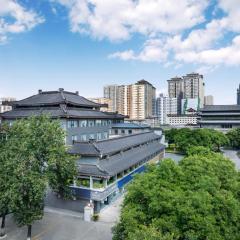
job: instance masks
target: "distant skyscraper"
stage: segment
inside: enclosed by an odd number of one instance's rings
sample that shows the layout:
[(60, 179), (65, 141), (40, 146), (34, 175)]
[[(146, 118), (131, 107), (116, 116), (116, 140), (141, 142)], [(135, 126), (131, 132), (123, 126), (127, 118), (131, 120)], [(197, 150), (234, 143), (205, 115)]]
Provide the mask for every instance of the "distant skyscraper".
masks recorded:
[(237, 90), (237, 105), (240, 105), (240, 84), (239, 87)]
[(131, 112), (130, 105), (131, 107), (131, 98), (130, 89), (131, 89), (130, 85), (120, 85), (122, 86), (118, 86), (118, 92), (117, 107), (117, 111), (121, 114), (125, 115), (126, 116), (130, 116)]
[(96, 102), (96, 103), (106, 105), (102, 107), (101, 106), (100, 111), (107, 112), (113, 112), (113, 107), (112, 100), (108, 98), (98, 97), (100, 98), (87, 98), (91, 101)]
[(214, 97), (211, 95), (207, 95), (209, 96), (205, 96), (204, 99), (204, 105), (214, 105)]
[(191, 73), (184, 76), (183, 77), (184, 86), (183, 93), (183, 98), (186, 99), (190, 98), (191, 99), (198, 99), (199, 101), (199, 106), (202, 108), (204, 104), (204, 87), (205, 85), (203, 81), (203, 75), (201, 75), (197, 73)]
[(175, 77), (168, 80), (168, 89), (169, 97), (172, 98), (177, 98), (178, 100), (178, 114), (181, 114), (182, 110), (182, 99), (196, 99), (198, 102), (199, 107), (202, 108), (204, 103), (204, 88), (203, 75), (201, 75), (197, 73), (193, 73), (189, 74), (185, 75), (187, 76), (179, 77)]
[(177, 98), (177, 108), (178, 114), (181, 114), (181, 100), (183, 97), (184, 83), (182, 78), (180, 77), (175, 77), (168, 80), (168, 94), (170, 98)]
[(113, 109), (119, 113), (127, 116), (131, 119), (139, 120), (153, 117), (155, 114), (156, 88), (152, 84), (145, 80), (141, 80), (136, 83), (129, 85), (110, 85), (104, 87), (104, 97), (110, 98), (113, 102)]
[(177, 105), (178, 103), (177, 98), (172, 98), (165, 96), (162, 94), (160, 94), (158, 98), (156, 100), (156, 115), (159, 120), (159, 121), (161, 125), (168, 124), (168, 120), (167, 116), (168, 114), (173, 115), (177, 115)]
[(131, 85), (130, 97), (132, 101), (131, 108), (131, 116), (130, 114), (131, 119), (144, 119), (153, 117), (155, 114), (155, 109), (156, 93), (156, 89), (152, 84), (145, 80), (140, 80), (135, 84)]
[(183, 96), (183, 79), (180, 77), (175, 77), (168, 80), (168, 94), (170, 98), (182, 98)]
[(116, 112), (117, 110), (118, 93), (118, 85), (109, 85), (104, 87), (104, 98), (111, 99), (112, 101), (112, 108), (113, 112)]

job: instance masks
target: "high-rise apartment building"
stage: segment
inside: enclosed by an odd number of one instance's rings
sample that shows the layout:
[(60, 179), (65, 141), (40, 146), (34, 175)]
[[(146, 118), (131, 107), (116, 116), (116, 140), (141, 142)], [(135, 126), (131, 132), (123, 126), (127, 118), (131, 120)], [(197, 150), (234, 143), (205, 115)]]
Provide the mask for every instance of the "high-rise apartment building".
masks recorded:
[(107, 98), (100, 97), (98, 98), (89, 98), (87, 99), (91, 101), (102, 105), (100, 108), (100, 111), (107, 112), (113, 112), (113, 103), (111, 99)]
[(110, 98), (113, 102), (113, 109), (119, 113), (129, 117), (129, 119), (134, 119), (138, 120), (153, 117), (155, 114), (156, 88), (152, 84), (145, 80), (141, 80), (136, 83), (129, 85), (110, 85), (104, 87), (104, 97)]
[(118, 92), (117, 107), (117, 111), (121, 114), (126, 116), (130, 116), (131, 112), (131, 85), (120, 85), (122, 86), (118, 86)]
[(118, 85), (106, 85), (108, 86), (104, 86), (104, 98), (111, 99), (112, 103), (112, 108), (113, 112), (116, 112), (117, 110), (118, 93)]
[(197, 73), (190, 73), (185, 76), (181, 77), (175, 77), (168, 80), (168, 93), (170, 98), (177, 98), (178, 100), (178, 114), (181, 114), (182, 110), (182, 99), (196, 99), (196, 100), (199, 104), (199, 108), (202, 108), (204, 104), (204, 88), (203, 75), (201, 75)]
[(177, 98), (172, 98), (165, 96), (162, 94), (160, 94), (158, 98), (156, 100), (156, 115), (159, 120), (159, 122), (161, 125), (168, 124), (168, 115), (177, 115), (177, 105), (178, 103)]
[(181, 100), (183, 97), (184, 85), (183, 78), (179, 77), (175, 77), (168, 80), (168, 94), (170, 98), (177, 98), (177, 108), (178, 114), (181, 114)]
[(207, 95), (209, 96), (205, 96), (204, 99), (204, 105), (214, 105), (214, 97), (211, 95)]
[(156, 89), (152, 84), (145, 80), (141, 80), (134, 84), (130, 85), (130, 91), (131, 97), (130, 95), (131, 103), (131, 107), (130, 118), (133, 119), (144, 119), (153, 117), (155, 114), (155, 109), (156, 93)]
[(184, 76), (183, 77), (183, 98), (186, 99), (198, 99), (199, 103), (199, 107), (201, 107), (202, 108), (204, 104), (204, 88), (203, 75), (201, 75), (197, 73), (191, 73)]
[(183, 98), (183, 91), (184, 87), (183, 80), (181, 77), (175, 77), (168, 80), (168, 94), (170, 98), (181, 98), (179, 99)]

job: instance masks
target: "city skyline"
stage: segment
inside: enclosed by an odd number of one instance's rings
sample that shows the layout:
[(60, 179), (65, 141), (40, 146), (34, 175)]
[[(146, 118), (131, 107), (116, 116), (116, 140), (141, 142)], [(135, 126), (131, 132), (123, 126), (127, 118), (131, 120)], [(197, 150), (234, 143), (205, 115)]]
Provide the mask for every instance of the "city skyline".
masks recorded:
[[(104, 85), (119, 84), (127, 85), (142, 79), (146, 79), (156, 87), (158, 93), (167, 91), (167, 80), (176, 76), (180, 76), (193, 72), (203, 73), (206, 86), (206, 95), (214, 95), (215, 104), (236, 104), (236, 92), (240, 82), (240, 71), (239, 28), (237, 19), (239, 15), (238, 1), (203, 1), (196, 3), (186, 0), (182, 0), (177, 9), (172, 0), (167, 5), (162, 1), (146, 1), (139, 1), (125, 0), (117, 1), (112, 5), (111, 1), (67, 0), (47, 0), (35, 2), (27, 0), (6, 0), (0, 2), (0, 18), (4, 24), (0, 26), (0, 69), (1, 73), (0, 82), (0, 97), (12, 96), (21, 99), (33, 94), (39, 89), (48, 90), (54, 90), (61, 88), (71, 91), (79, 91), (80, 95), (87, 97), (103, 97), (102, 89)], [(148, 19), (151, 15), (152, 21), (141, 20)], [(169, 18), (169, 24), (167, 30), (166, 23)], [(132, 12), (132, 16), (126, 14)], [(144, 11), (145, 7), (149, 11)]]

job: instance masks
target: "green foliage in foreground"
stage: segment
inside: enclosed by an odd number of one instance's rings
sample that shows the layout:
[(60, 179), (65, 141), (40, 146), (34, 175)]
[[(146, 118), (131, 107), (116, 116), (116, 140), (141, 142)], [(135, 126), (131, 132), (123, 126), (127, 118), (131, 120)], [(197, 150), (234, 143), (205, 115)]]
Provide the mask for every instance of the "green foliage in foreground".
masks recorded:
[(6, 131), (2, 131), (0, 143), (0, 172), (1, 176), (0, 185), (0, 194), (1, 198), (0, 205), (0, 213), (4, 214), (10, 209), (18, 225), (21, 226), (27, 225), (30, 231), (31, 225), (34, 221), (41, 219), (43, 215), (44, 200), (47, 184), (57, 193), (63, 197), (67, 196), (69, 192), (68, 188), (69, 184), (75, 176), (76, 172), (75, 162), (67, 153), (65, 143), (65, 134), (58, 121), (53, 121), (47, 115), (16, 121)]
[(229, 138), (229, 143), (230, 147), (237, 149), (240, 149), (240, 128), (236, 128), (231, 130), (227, 133), (228, 140)]
[(201, 146), (206, 147), (213, 151), (219, 151), (222, 146), (228, 145), (229, 141), (226, 135), (218, 131), (211, 129), (195, 129), (184, 128), (180, 129), (173, 129), (165, 131), (166, 140), (167, 140), (169, 144), (175, 144), (176, 149), (184, 154), (187, 153), (188, 149), (192, 147), (193, 146)]
[(240, 240), (240, 177), (233, 163), (228, 159), (217, 153), (210, 152), (201, 154), (203, 148), (193, 150), (193, 155), (189, 155), (177, 164), (173, 160), (169, 159), (163, 160), (158, 166), (150, 166), (147, 172), (144, 174), (136, 176), (134, 182), (130, 185), (123, 205), (120, 222), (113, 229), (114, 235), (113, 240), (133, 240), (137, 239), (156, 240)]

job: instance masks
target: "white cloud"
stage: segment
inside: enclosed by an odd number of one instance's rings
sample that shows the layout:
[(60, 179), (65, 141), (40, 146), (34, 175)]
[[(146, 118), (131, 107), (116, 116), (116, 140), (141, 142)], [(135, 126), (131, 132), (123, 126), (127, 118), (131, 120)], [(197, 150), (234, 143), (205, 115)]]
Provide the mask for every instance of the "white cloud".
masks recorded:
[[(138, 52), (133, 54), (132, 49), (127, 51), (132, 53), (128, 58), (143, 61), (148, 61), (163, 62), (165, 67), (174, 63), (175, 66), (182, 63), (189, 63), (200, 64), (199, 70), (208, 71), (212, 71), (218, 66), (223, 64), (226, 65), (240, 65), (240, 35), (234, 37), (229, 43), (225, 42), (222, 46), (221, 41), (230, 31), (236, 34), (240, 34), (240, 27), (239, 23), (240, 15), (240, 4), (239, 0), (231, 0), (227, 1), (223, 0), (219, 0), (219, 7), (226, 13), (225, 17), (213, 19), (210, 22), (206, 23), (204, 27), (198, 28), (193, 28), (188, 34), (178, 33), (172, 35), (168, 34), (162, 34), (153, 40), (162, 44), (154, 44), (147, 47), (151, 40), (147, 40), (143, 47), (143, 49)], [(122, 59), (127, 60), (127, 57), (123, 58), (122, 52), (110, 55)]]
[(40, 16), (32, 10), (28, 10), (19, 4), (17, 1), (13, 0), (0, 0), (0, 43), (3, 43), (7, 42), (8, 36), (10, 34), (14, 34), (24, 32), (30, 30), (40, 23), (44, 22), (44, 18)]
[(240, 4), (239, 0), (219, 0), (219, 7), (228, 15), (222, 19), (222, 20), (224, 27), (225, 27), (233, 31), (239, 32), (240, 30), (240, 26), (239, 22), (240, 16)]
[(69, 9), (69, 18), (72, 32), (87, 33), (99, 39), (107, 38), (114, 41), (117, 40), (125, 40), (131, 37), (131, 33), (139, 33), (145, 35), (153, 35), (163, 33), (173, 34), (192, 27), (204, 21), (204, 11), (207, 6), (207, 0), (196, 1), (194, 0), (183, 0), (179, 1), (173, 0), (121, 0), (51, 0), (61, 4)]
[(223, 64), (228, 65), (240, 65), (240, 35), (236, 37), (235, 37), (232, 42), (229, 46), (220, 48), (218, 49), (214, 49), (206, 50), (198, 52), (190, 51), (182, 53), (177, 53), (176, 55), (176, 59), (180, 61), (189, 62), (189, 63), (193, 62), (206, 64), (215, 65)]
[(139, 60), (145, 62), (163, 62), (167, 60), (168, 55), (168, 51), (164, 50), (163, 42), (159, 39), (149, 39), (149, 40), (145, 42), (143, 49), (139, 54), (134, 53), (134, 51), (133, 50), (129, 50), (121, 52), (117, 52), (108, 56), (111, 58), (119, 58), (123, 60)]

